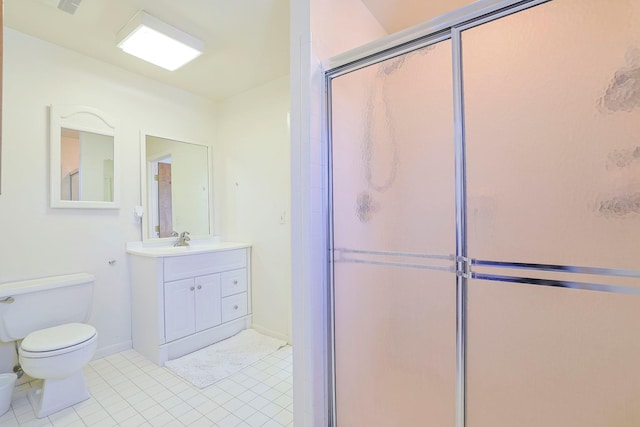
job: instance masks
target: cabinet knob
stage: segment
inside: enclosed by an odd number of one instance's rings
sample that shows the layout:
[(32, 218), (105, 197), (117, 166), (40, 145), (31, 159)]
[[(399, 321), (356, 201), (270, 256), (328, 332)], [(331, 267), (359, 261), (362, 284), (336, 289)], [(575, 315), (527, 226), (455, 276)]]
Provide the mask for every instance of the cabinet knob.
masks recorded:
[(202, 289), (202, 285), (198, 285), (197, 287), (198, 289)]
[(191, 292), (192, 291), (195, 289), (192, 285), (190, 288)]
[(236, 311), (238, 309), (238, 305), (234, 305), (233, 307)]
[(235, 280), (233, 282), (234, 285), (238, 284), (238, 282), (239, 281)]

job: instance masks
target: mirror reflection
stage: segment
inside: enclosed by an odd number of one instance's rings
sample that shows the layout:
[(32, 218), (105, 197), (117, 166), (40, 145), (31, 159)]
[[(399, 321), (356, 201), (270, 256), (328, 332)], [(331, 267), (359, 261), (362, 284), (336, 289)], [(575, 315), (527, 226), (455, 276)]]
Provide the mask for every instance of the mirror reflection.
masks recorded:
[(76, 201), (97, 201), (112, 202), (114, 198), (114, 138), (110, 135), (105, 135), (62, 127), (61, 131), (60, 148), (60, 181), (61, 185), (60, 192), (61, 200)]
[(51, 105), (50, 110), (50, 192), (52, 208), (119, 209), (119, 192), (118, 188), (119, 172), (119, 121), (96, 108), (80, 105)]
[(208, 146), (147, 135), (144, 140), (144, 154), (147, 183), (146, 187), (147, 195), (145, 199), (147, 216), (145, 238), (149, 239), (171, 237), (174, 232), (179, 233), (187, 231), (194, 235), (210, 235), (209, 155)]

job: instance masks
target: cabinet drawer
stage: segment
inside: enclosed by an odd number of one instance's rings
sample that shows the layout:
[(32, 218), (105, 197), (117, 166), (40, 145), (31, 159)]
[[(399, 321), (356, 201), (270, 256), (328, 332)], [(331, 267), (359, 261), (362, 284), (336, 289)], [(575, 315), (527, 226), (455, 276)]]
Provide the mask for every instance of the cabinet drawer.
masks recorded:
[(247, 273), (246, 269), (241, 269), (237, 270), (229, 271), (221, 274), (221, 287), (222, 297), (233, 295), (243, 292), (247, 292)]
[(222, 323), (227, 322), (246, 315), (247, 313), (247, 293), (243, 293), (234, 295), (222, 298)]
[(200, 276), (217, 273), (224, 271), (245, 268), (247, 264), (247, 249), (235, 249), (215, 252), (172, 257), (168, 257), (164, 259), (164, 281), (166, 282), (191, 277)]

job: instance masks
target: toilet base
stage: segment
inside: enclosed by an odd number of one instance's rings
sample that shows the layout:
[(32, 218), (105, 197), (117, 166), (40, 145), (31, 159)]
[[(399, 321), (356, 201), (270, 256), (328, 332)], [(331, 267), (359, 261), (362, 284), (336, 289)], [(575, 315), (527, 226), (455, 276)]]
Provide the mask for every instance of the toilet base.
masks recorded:
[(84, 376), (83, 371), (79, 370), (78, 372), (64, 379), (45, 379), (41, 387), (31, 389), (28, 394), (28, 398), (34, 408), (36, 417), (42, 418), (83, 401), (90, 397)]

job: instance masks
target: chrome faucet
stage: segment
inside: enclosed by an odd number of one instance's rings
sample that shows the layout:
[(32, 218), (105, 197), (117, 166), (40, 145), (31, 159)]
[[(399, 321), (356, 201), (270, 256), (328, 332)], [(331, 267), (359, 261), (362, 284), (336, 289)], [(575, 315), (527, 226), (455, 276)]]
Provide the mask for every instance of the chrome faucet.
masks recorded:
[(188, 243), (191, 239), (190, 238), (190, 233), (187, 231), (183, 231), (179, 236), (179, 240), (173, 245), (176, 246), (187, 246), (190, 244)]

